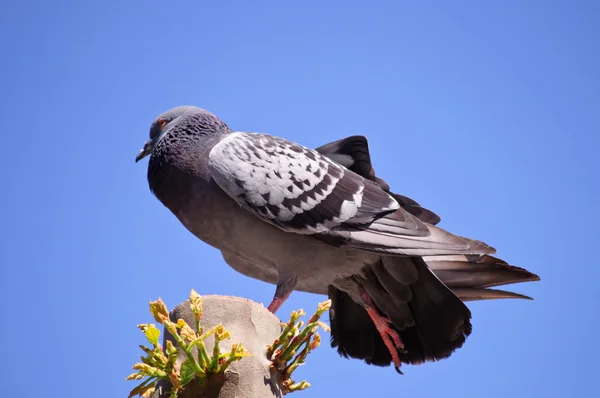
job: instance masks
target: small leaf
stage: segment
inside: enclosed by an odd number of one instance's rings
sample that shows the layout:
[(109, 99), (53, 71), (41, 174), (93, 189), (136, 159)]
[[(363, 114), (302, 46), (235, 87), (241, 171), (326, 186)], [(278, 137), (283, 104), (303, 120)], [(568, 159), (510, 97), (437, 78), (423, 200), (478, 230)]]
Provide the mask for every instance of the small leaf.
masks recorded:
[(137, 386), (131, 390), (128, 396), (128, 398), (131, 398), (136, 396), (139, 395), (140, 387), (141, 386)]
[(128, 397), (129, 398), (130, 398), (134, 397), (138, 395), (146, 398), (151, 396), (155, 389), (155, 386), (156, 382), (153, 382), (153, 383), (146, 385), (143, 383), (132, 389)]
[(187, 384), (194, 378), (195, 374), (193, 367), (189, 359), (188, 359), (182, 363), (180, 371), (181, 381), (181, 385), (184, 386)]
[(141, 397), (144, 398), (149, 398), (154, 394), (155, 388), (154, 386), (147, 386), (140, 394)]
[(160, 330), (155, 327), (155, 325), (151, 324), (145, 329), (144, 333), (149, 342), (155, 346), (158, 345), (158, 340), (160, 336)]

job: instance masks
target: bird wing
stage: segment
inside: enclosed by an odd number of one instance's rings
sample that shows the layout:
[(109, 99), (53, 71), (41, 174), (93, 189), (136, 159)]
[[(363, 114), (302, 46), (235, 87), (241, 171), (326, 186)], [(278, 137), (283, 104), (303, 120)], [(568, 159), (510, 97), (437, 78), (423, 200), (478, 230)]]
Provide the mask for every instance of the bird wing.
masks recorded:
[(426, 255), (468, 253), (490, 253), (495, 251), (485, 244), (453, 235), (441, 229), (425, 223), (402, 208), (396, 200), (373, 181), (366, 179), (316, 151), (284, 139), (265, 134), (238, 132), (227, 136), (213, 147), (209, 155), (209, 166), (212, 177), (221, 188), (244, 208), (262, 220), (270, 223), (287, 232), (313, 236), (328, 243), (336, 245), (347, 245), (367, 251), (412, 255)]
[(375, 171), (372, 165), (368, 143), (366, 136), (356, 136), (350, 136), (321, 146), (315, 149), (320, 153), (326, 156), (363, 177), (371, 180), (377, 183), (382, 189), (388, 193), (399, 203), (402, 208), (426, 223), (434, 225), (438, 224), (441, 220), (439, 216), (432, 211), (423, 207), (411, 198), (392, 192), (388, 183), (375, 175)]

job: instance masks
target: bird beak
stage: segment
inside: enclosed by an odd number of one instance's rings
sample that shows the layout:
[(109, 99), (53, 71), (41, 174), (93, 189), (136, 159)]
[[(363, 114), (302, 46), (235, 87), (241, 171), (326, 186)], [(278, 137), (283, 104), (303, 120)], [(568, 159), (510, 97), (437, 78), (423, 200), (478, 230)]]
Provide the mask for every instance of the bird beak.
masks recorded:
[(153, 146), (154, 143), (152, 139), (149, 139), (144, 145), (136, 157), (135, 160), (136, 163), (142, 159), (150, 154), (151, 154), (154, 144)]

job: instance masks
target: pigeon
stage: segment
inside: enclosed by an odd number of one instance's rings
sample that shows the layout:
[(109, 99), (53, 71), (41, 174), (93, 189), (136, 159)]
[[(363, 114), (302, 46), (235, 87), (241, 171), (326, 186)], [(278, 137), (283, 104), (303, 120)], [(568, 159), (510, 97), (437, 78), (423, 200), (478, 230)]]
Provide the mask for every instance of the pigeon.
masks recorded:
[(326, 295), (331, 299), (330, 317), (331, 344), (343, 357), (359, 359), (370, 365), (393, 366), (400, 373), (401, 364), (419, 364), (446, 358), (463, 345), (472, 330), (470, 311), (464, 301), (529, 297), (491, 287), (513, 283), (540, 280), (537, 275), (492, 256), (496, 250), (485, 243), (453, 234), (437, 226), (441, 217), (409, 198), (392, 192), (389, 185), (375, 174), (366, 137), (352, 136), (312, 149), (279, 137), (262, 133), (234, 132), (218, 117), (209, 111), (192, 106), (180, 106), (163, 113), (151, 123), (149, 138), (136, 158), (137, 162), (149, 155), (147, 176), (150, 190), (193, 235), (221, 252), (225, 262), (242, 274), (276, 285), (274, 296), (267, 310), (275, 313), (294, 290)]

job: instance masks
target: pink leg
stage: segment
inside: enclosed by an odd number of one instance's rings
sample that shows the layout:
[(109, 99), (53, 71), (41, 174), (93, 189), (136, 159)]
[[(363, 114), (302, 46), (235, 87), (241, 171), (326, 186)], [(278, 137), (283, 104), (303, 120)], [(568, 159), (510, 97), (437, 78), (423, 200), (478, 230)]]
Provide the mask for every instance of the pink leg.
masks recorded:
[(290, 276), (292, 277), (283, 278), (279, 280), (273, 299), (268, 308), (271, 313), (275, 314), (291, 294), (294, 289), (296, 285), (296, 280), (295, 276)]
[(390, 326), (391, 321), (387, 318), (379, 314), (375, 308), (373, 302), (365, 291), (362, 296), (366, 303), (366, 310), (368, 314), (382, 338), (391, 355), (395, 368), (398, 373), (403, 374), (400, 370), (401, 362), (399, 357), (398, 350), (404, 350), (404, 346), (397, 332), (392, 328)]
[(274, 297), (272, 301), (268, 307), (268, 309), (271, 313), (275, 314), (287, 299), (288, 298), (290, 294), (288, 294), (281, 298), (277, 297)]

